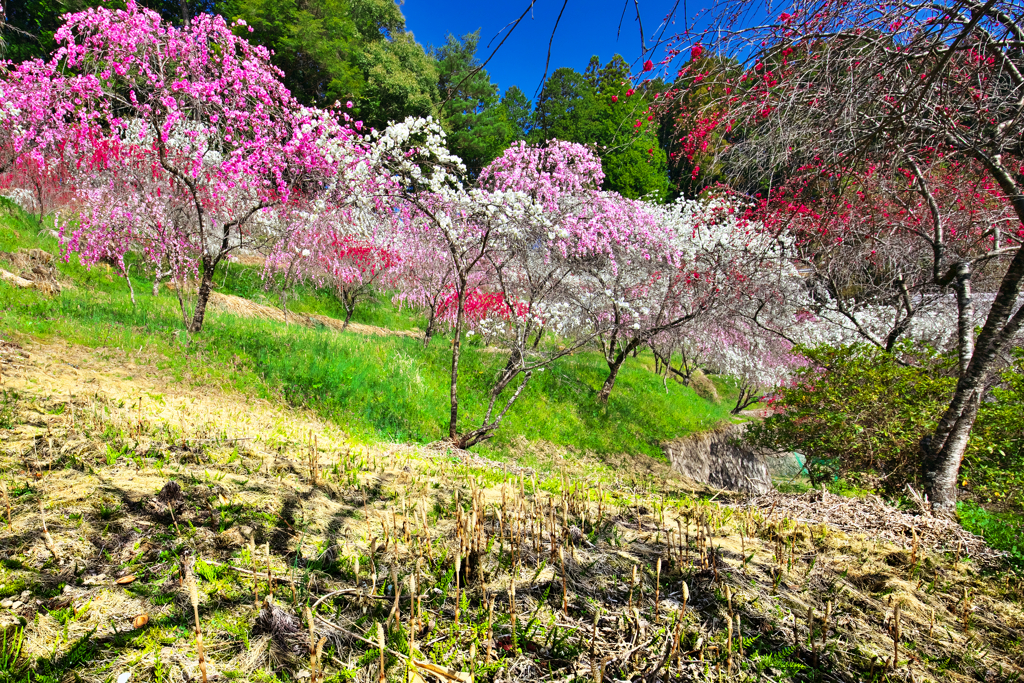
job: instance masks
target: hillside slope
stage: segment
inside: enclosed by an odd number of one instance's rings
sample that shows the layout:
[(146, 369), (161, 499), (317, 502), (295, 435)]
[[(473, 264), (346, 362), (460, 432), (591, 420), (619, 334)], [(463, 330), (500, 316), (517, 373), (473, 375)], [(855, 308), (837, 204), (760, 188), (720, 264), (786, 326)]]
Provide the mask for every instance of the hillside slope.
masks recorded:
[[(108, 681), (129, 670), (134, 680), (201, 681), (197, 613), (207, 680), (379, 680), (378, 623), (385, 629), (385, 677), (401, 681), (409, 669), (428, 680), (713, 680), (783, 680), (1014, 680), (1022, 671), (1023, 587), (958, 553), (939, 554), (907, 537), (898, 546), (807, 523), (715, 493), (697, 491), (654, 459), (634, 458), (613, 467), (553, 449), (532, 454), (536, 469), (418, 445), (353, 443), (334, 425), (315, 414), (216, 387), (176, 383), (145, 355), (59, 343), (3, 344), (0, 466), (9, 496), (11, 524), (1, 531), (0, 618), (6, 636), (0, 670), (5, 679)], [(320, 656), (310, 652), (309, 615)]]

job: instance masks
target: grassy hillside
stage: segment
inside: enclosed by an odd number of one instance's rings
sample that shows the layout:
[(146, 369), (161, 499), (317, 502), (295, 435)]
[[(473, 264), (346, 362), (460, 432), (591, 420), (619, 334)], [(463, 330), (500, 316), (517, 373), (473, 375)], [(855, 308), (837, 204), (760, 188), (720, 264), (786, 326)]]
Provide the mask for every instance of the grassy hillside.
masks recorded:
[[(53, 297), (0, 283), (0, 332), (49, 339), (58, 338), (93, 347), (114, 347), (141, 354), (158, 354), (166, 371), (180, 380), (219, 383), (257, 397), (284, 397), (291, 405), (309, 407), (362, 439), (422, 442), (436, 441), (446, 434), (449, 338), (437, 337), (426, 350), (417, 339), (399, 336), (373, 337), (243, 318), (212, 310), (200, 335), (185, 335), (175, 294), (163, 288), (157, 297), (150, 296), (151, 282), (133, 277), (137, 305), (131, 306), (125, 281), (104, 265), (87, 270), (73, 260), (57, 267), (74, 286)], [(598, 406), (593, 397), (607, 369), (599, 353), (582, 352), (559, 362), (535, 376), (493, 440), (479, 448), (500, 456), (511, 453), (520, 438), (601, 454), (626, 453), (660, 454), (660, 442), (708, 427), (728, 416), (728, 406), (700, 399), (692, 390), (669, 381), (667, 389), (647, 368), (650, 359), (641, 358), (625, 364), (608, 406)], [(464, 355), (460, 385), (463, 429), (477, 425), (486, 409), (486, 391), (505, 358), (470, 342)], [(17, 208), (5, 202), (0, 208), (0, 251), (37, 248), (56, 253), (56, 241)], [(277, 294), (266, 291), (255, 267), (232, 264), (216, 277), (217, 290), (274, 306)], [(397, 309), (386, 296), (357, 309), (354, 321), (401, 330), (424, 324), (413, 311)], [(331, 294), (301, 286), (288, 304), (290, 311), (344, 317), (340, 307)]]
[[(537, 470), (428, 447), (355, 443), (327, 418), (203, 383), (168, 382), (162, 354), (36, 340), (27, 351), (0, 346), (5, 381), (0, 417), (0, 472), (11, 506), (0, 511), (0, 677), (4, 683), (113, 683), (121, 674), (158, 683), (210, 680), (263, 683), (490, 682), (672, 681), (929, 682), (1019, 681), (1023, 664), (1024, 594), (1019, 578), (1001, 572), (991, 551), (953, 526), (907, 515), (873, 500), (855, 501), (813, 492), (801, 497), (736, 497), (691, 489), (658, 460), (638, 455), (613, 466), (585, 457), (536, 450)], [(849, 533), (861, 523), (872, 527), (871, 538)], [(378, 624), (386, 641), (383, 654), (377, 645)]]

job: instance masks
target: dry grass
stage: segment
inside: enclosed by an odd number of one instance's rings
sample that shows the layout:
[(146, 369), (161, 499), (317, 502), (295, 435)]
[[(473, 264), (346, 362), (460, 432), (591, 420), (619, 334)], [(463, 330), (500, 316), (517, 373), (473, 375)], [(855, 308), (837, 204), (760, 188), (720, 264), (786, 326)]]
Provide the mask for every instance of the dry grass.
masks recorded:
[(70, 286), (68, 280), (57, 270), (54, 256), (48, 252), (40, 249), (21, 249), (13, 253), (0, 252), (0, 264), (6, 268), (0, 270), (0, 279), (14, 286), (24, 288), (33, 288), (48, 294), (56, 294), (63, 288)]
[[(1010, 680), (1022, 672), (1024, 615), (1020, 579), (984, 572), (977, 562), (934, 550), (924, 531), (917, 546), (849, 533), (825, 516), (805, 522), (785, 513), (789, 504), (814, 512), (813, 500), (782, 498), (772, 504), (698, 490), (651, 459), (596, 460), (541, 444), (519, 444), (538, 468), (499, 463), (445, 448), (352, 443), (339, 428), (312, 415), (211, 388), (174, 385), (141, 356), (55, 344), (33, 344), (4, 355), (4, 400), (16, 416), (12, 429), (0, 430), (0, 471), (12, 498), (12, 525), (0, 528), (0, 595), (27, 598), (16, 609), (0, 609), (8, 633), (25, 624), (24, 666), (50, 667), (64, 678), (99, 683), (131, 669), (134, 679), (179, 682), (201, 680), (190, 588), (178, 578), (195, 575), (197, 607), (209, 680), (289, 680), (311, 675), (310, 662), (323, 664), (323, 680), (379, 681), (381, 672), (376, 626), (383, 625), (385, 678), (418, 680), (725, 680), (926, 681)], [(42, 541), (41, 502), (59, 560)], [(901, 612), (896, 662), (892, 662), (894, 610)], [(310, 638), (324, 642), (321, 659), (311, 658)], [(319, 472), (315, 486), (308, 471), (311, 460)], [(311, 625), (302, 616), (307, 606), (316, 614)]]

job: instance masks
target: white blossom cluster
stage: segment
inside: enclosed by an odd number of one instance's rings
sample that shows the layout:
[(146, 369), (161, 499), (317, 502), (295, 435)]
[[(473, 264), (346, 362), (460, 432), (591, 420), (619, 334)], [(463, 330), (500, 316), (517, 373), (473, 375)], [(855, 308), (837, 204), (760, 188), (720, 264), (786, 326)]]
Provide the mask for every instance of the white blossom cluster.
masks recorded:
[(370, 163), (373, 167), (386, 168), (399, 178), (408, 179), (424, 190), (436, 193), (461, 189), (466, 169), (461, 159), (447, 150), (446, 135), (438, 122), (429, 116), (425, 118), (408, 117), (402, 123), (392, 123), (382, 132), (374, 130), (368, 137), (373, 141)]

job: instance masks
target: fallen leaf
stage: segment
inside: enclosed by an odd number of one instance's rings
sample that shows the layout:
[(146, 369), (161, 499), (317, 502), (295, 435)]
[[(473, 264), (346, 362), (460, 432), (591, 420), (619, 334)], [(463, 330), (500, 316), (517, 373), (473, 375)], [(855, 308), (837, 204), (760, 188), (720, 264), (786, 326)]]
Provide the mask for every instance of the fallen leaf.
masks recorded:
[(136, 580), (136, 575), (129, 575), (120, 578), (116, 580), (116, 584), (121, 585), (130, 584)]
[(117, 679), (117, 683), (126, 683), (131, 676), (131, 672), (124, 672), (119, 675)]
[(134, 618), (133, 624), (133, 628), (137, 629), (141, 628), (147, 624), (149, 620), (148, 614), (141, 614)]

